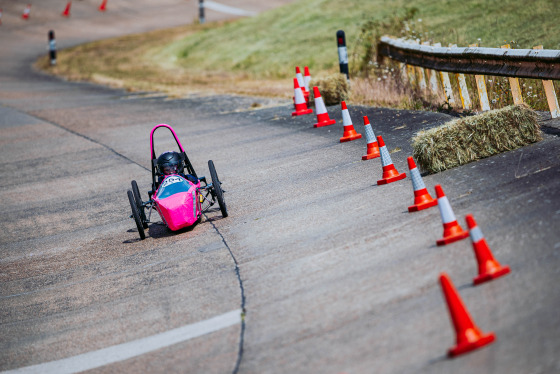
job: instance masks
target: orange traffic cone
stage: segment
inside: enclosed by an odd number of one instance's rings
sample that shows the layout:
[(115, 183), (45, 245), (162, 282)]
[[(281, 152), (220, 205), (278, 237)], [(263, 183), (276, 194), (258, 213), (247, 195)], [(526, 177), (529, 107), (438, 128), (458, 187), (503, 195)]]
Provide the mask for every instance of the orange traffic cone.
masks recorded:
[(98, 10), (102, 12), (106, 11), (107, 1), (108, 0), (103, 0), (102, 3), (98, 9)]
[(24, 10), (22, 15), (22, 19), (26, 19), (25, 20), (29, 19), (30, 15), (31, 4), (28, 4)]
[(342, 108), (342, 112), (343, 124), (344, 128), (343, 137), (340, 138), (340, 143), (359, 139), (363, 136), (356, 132), (353, 126), (352, 121), (347, 108), (345, 101), (342, 101), (341, 104)]
[(399, 173), (393, 164), (390, 155), (384, 142), (382, 136), (377, 136), (377, 141), (379, 145), (380, 150), (383, 173), (382, 179), (378, 180), (377, 183), (378, 185), (382, 185), (390, 183), (406, 178), (406, 173)]
[(374, 133), (371, 125), (367, 116), (363, 117), (365, 127), (367, 147), (367, 151), (366, 155), (362, 156), (362, 160), (367, 160), (375, 158), (380, 157), (380, 153), (378, 144)]
[(302, 90), (306, 103), (309, 105), (309, 97), (310, 93), (308, 88), (305, 85), (305, 81), (301, 73), (299, 66), (296, 66), (296, 77), (298, 81), (299, 86)]
[(501, 266), (499, 262), (495, 260), (488, 246), (480, 228), (478, 226), (472, 215), (466, 215), (466, 221), (469, 229), (470, 236), (475, 254), (478, 262), (479, 275), (473, 279), (473, 284), (478, 285), (483, 283), (510, 273), (510, 269), (509, 266)]
[(313, 112), (311, 108), (308, 108), (301, 89), (298, 83), (297, 77), (293, 79), (294, 83), (294, 94), (295, 106), (295, 110), (292, 114), (292, 116), (297, 116), (302, 115), (309, 114)]
[(330, 118), (327, 111), (324, 103), (320, 93), (318, 87), (313, 87), (314, 93), (314, 97), (315, 107), (317, 118), (317, 123), (313, 124), (315, 128), (319, 127), (328, 126), (336, 123), (336, 120)]
[(453, 357), (466, 353), (484, 346), (491, 343), (495, 340), (495, 334), (491, 332), (487, 334), (483, 333), (474, 323), (468, 311), (462, 301), (450, 278), (445, 272), (440, 275), (440, 284), (445, 297), (449, 312), (456, 334), (456, 346), (448, 350), (448, 356)]
[(426, 188), (419, 171), (414, 161), (413, 157), (408, 157), (407, 159), (415, 197), (414, 201), (414, 205), (408, 207), (408, 212), (414, 212), (429, 208), (437, 205), (437, 200), (432, 198)]
[(443, 238), (437, 240), (437, 245), (439, 246), (449, 244), (459, 240), (461, 240), (469, 236), (468, 232), (463, 230), (457, 221), (449, 203), (448, 199), (444, 193), (442, 188), (439, 184), (435, 186), (436, 195), (444, 230), (443, 234)]
[(309, 92), (309, 82), (311, 81), (311, 77), (308, 66), (305, 66), (304, 69), (304, 84), (305, 90)]
[(62, 12), (62, 16), (69, 17), (70, 15), (71, 1), (69, 1), (66, 6), (65, 10)]

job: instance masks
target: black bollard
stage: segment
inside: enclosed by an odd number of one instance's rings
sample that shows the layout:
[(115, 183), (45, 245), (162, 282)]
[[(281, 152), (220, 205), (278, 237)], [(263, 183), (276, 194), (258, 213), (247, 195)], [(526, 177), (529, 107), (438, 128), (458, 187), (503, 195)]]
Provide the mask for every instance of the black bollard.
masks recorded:
[(53, 30), (50, 30), (48, 34), (49, 41), (49, 45), (50, 65), (52, 66), (56, 65), (56, 42), (54, 32)]
[(343, 30), (338, 30), (336, 35), (337, 37), (338, 52), (339, 60), (340, 72), (346, 75), (349, 80), (348, 60), (348, 56), (345, 37), (345, 34)]
[(203, 5), (204, 0), (199, 0), (199, 23), (201, 24), (205, 23), (204, 5), (204, 3)]

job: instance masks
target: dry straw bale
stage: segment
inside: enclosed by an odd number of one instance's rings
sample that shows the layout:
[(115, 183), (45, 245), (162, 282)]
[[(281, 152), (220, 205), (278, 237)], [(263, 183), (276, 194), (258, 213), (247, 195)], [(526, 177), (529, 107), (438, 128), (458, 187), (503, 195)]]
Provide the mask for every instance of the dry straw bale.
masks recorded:
[(537, 119), (537, 113), (525, 105), (515, 105), (473, 116), (466, 117), (451, 121), (435, 128), (419, 132), (413, 139), (413, 154), (416, 161), (423, 170), (431, 173), (435, 173), (483, 158), (514, 149), (542, 140), (542, 135)]
[(317, 86), (319, 90), (324, 102), (326, 106), (339, 104), (340, 102), (348, 99), (349, 95), (349, 85), (345, 74), (336, 73), (327, 76), (312, 78), (309, 85), (311, 93), (313, 96), (313, 91), (312, 87)]

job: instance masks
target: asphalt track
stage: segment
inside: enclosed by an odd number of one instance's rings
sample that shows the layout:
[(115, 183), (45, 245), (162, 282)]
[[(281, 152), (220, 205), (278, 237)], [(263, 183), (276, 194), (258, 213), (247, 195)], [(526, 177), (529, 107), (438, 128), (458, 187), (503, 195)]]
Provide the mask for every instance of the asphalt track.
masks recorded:
[[(497, 259), (513, 269), (508, 276), (477, 287), (470, 286), (477, 269), (469, 239), (444, 247), (434, 246), (442, 231), (438, 208), (408, 214), (413, 198), (410, 178), (385, 186), (375, 185), (381, 174), (380, 160), (362, 161), (364, 142), (339, 143), (341, 124), (315, 130), (313, 116), (292, 118), (290, 103), (260, 98), (221, 96), (169, 99), (158, 95), (129, 93), (84, 83), (68, 83), (31, 70), (30, 64), (45, 51), (47, 30), (55, 28), (61, 46), (115, 35), (177, 25), (196, 18), (196, 7), (182, 3), (184, 14), (146, 2), (123, 1), (101, 16), (94, 1), (75, 2), (71, 19), (59, 19), (62, 7), (53, 0), (31, 9), (35, 23), (25, 23), (16, 17), (24, 3), (4, 4), (0, 60), (0, 197), (2, 201), (0, 244), (0, 371), (28, 368), (37, 372), (89, 372), (290, 373), (559, 373), (560, 293), (558, 289), (560, 256), (560, 156), (557, 130), (547, 127), (543, 142), (424, 178), (430, 192), (441, 183), (462, 226), (465, 214), (473, 213)], [(132, 179), (137, 180), (143, 193), (150, 188), (148, 131), (159, 122), (174, 126), (199, 174), (207, 174), (207, 159), (213, 159), (224, 185), (230, 216), (223, 220), (218, 209), (208, 213), (200, 225), (172, 234), (158, 224), (151, 224), (147, 240), (138, 241), (125, 195)], [(411, 154), (410, 138), (415, 131), (451, 120), (445, 114), (353, 107), (349, 108), (357, 130), (363, 132), (360, 117), (368, 114), (377, 135), (383, 135), (397, 170), (407, 172), (406, 157)], [(452, 361), (444, 356), (455, 340), (437, 280), (443, 270), (450, 275), (480, 329), (497, 333), (496, 343)], [(259, 10), (257, 1), (220, 2), (227, 5)], [(329, 107), (330, 115), (340, 121), (340, 109)], [(254, 101), (264, 105), (262, 110), (250, 110)], [(169, 139), (161, 138), (162, 149), (172, 146)], [(160, 4), (178, 5), (171, 0)]]

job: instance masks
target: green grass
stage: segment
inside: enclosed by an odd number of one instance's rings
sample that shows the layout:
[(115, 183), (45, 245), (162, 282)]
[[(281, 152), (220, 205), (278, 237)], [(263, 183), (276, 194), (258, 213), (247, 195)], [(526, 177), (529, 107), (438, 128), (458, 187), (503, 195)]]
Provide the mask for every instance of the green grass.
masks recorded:
[(172, 53), (166, 57), (169, 61), (176, 58), (176, 63), (185, 69), (197, 71), (225, 71), (243, 73), (256, 77), (269, 78), (287, 78), (293, 75), (294, 65), (308, 65), (313, 74), (322, 71), (334, 71), (338, 69), (338, 60), (335, 36), (337, 30), (341, 29), (345, 31), (350, 54), (359, 48), (358, 39), (361, 27), (367, 21), (385, 22), (396, 17), (403, 17), (407, 9), (418, 8), (414, 18), (409, 24), (409, 34), (444, 44), (453, 43), (463, 46), (478, 42), (481, 46), (494, 47), (514, 41), (517, 48), (529, 48), (542, 43), (546, 49), (560, 49), (559, 39), (560, 29), (560, 6), (549, 0), (537, 0), (533, 1), (511, 0), (494, 1), (486, 0), (414, 0), (402, 1), (370, 0), (366, 1), (352, 0), (303, 0), (263, 14), (213, 29), (208, 29), (175, 42), (165, 48)]
[[(133, 90), (163, 91), (172, 96), (181, 96), (191, 93), (229, 93), (290, 98), (293, 94), (292, 81), (295, 66), (309, 66), (313, 78), (331, 75), (339, 71), (335, 34), (340, 28), (346, 32), (352, 78), (357, 78), (358, 73), (371, 76), (369, 80), (353, 82), (349, 102), (368, 105), (385, 105), (411, 109), (433, 108), (440, 103), (431, 103), (396, 81), (390, 83), (378, 80), (391, 75), (384, 72), (367, 72), (376, 52), (368, 49), (381, 34), (389, 33), (395, 36), (406, 35), (444, 44), (456, 43), (460, 46), (478, 42), (481, 46), (496, 47), (508, 42), (515, 48), (530, 48), (541, 43), (547, 49), (559, 49), (560, 20), (560, 7), (547, 0), (524, 1), (518, 0), (493, 1), (489, 0), (366, 0), (301, 0), (251, 18), (243, 18), (233, 22), (208, 23), (203, 25), (189, 25), (172, 29), (105, 40), (59, 51), (57, 67), (50, 67), (46, 56), (35, 65), (51, 73), (77, 80), (87, 80)], [(541, 110), (547, 105), (541, 90), (527, 89), (526, 98), (531, 106)], [(490, 94), (498, 107), (510, 104), (511, 98), (498, 85)], [(526, 82), (527, 88), (538, 83)], [(476, 102), (476, 94), (471, 93), (471, 99)], [(414, 15), (404, 24), (407, 15)]]

